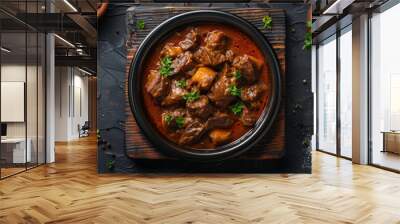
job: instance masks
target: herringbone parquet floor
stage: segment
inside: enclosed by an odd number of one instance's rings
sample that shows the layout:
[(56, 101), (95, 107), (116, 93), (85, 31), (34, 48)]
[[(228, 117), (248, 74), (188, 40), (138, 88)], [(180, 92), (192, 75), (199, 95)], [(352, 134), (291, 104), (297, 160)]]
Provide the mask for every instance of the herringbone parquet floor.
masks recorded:
[(374, 224), (400, 223), (400, 175), (368, 166), (351, 165), (351, 162), (318, 152), (313, 154), (313, 175), (195, 175), (97, 175), (96, 170), (96, 144), (94, 138), (57, 145), (57, 163), (40, 167), (22, 174), (0, 181), (0, 223), (119, 223), (164, 223), (169, 224), (192, 223), (210, 223), (214, 224), (231, 223), (372, 223)]

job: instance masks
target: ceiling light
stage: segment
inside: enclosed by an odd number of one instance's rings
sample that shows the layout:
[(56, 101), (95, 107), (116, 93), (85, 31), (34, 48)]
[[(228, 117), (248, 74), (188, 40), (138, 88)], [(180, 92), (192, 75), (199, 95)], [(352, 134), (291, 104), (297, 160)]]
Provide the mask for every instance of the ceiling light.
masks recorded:
[(62, 37), (56, 34), (53, 35), (63, 42), (69, 46), (73, 48), (75, 48), (75, 45), (68, 41)]
[(90, 76), (93, 75), (91, 73), (78, 67), (78, 71), (79, 70), (84, 73)]
[(2, 52), (3, 51), (7, 53), (10, 53), (12, 51), (6, 48), (2, 47), (0, 48)]
[(69, 6), (74, 12), (78, 12), (78, 10), (67, 0), (63, 0), (65, 4)]

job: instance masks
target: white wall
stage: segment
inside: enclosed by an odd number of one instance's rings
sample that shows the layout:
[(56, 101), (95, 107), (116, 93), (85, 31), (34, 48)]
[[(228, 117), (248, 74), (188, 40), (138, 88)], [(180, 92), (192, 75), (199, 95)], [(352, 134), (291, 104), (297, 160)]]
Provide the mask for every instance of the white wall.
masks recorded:
[(70, 67), (56, 67), (55, 100), (55, 141), (67, 141), (79, 138), (78, 125), (83, 125), (85, 121), (88, 121), (88, 78), (81, 72), (78, 69)]
[(55, 141), (67, 141), (68, 139), (69, 128), (68, 121), (69, 113), (68, 108), (69, 110), (69, 102), (68, 104), (69, 97), (68, 95), (69, 91), (70, 79), (69, 72), (69, 68), (65, 67), (56, 67), (55, 70)]
[[(12, 81), (25, 82), (25, 76), (26, 72), (25, 63), (24, 65), (14, 64), (6, 64), (1, 66), (1, 81), (10, 82)], [(12, 123), (7, 123), (7, 137), (25, 137), (25, 123), (23, 122), (10, 122)], [(28, 70), (32, 69), (32, 67), (28, 67)], [(1, 108), (1, 110), (6, 110), (6, 108)]]

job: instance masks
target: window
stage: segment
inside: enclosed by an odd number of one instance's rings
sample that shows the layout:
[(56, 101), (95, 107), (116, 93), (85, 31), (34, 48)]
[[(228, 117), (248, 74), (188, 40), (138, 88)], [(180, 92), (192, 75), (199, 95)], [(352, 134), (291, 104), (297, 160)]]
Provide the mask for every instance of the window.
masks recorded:
[(340, 155), (345, 157), (352, 158), (352, 38), (351, 25), (341, 31), (340, 42), (340, 107)]
[(370, 106), (370, 138), (372, 145), (370, 155), (372, 164), (386, 167), (391, 169), (400, 170), (400, 102), (399, 98), (400, 94), (400, 65), (398, 57), (400, 50), (400, 45), (398, 40), (400, 39), (400, 27), (397, 25), (400, 20), (400, 5), (397, 5), (379, 14), (374, 14), (371, 20), (371, 70), (370, 85), (371, 89)]
[(318, 133), (318, 149), (332, 153), (336, 153), (336, 125), (336, 80), (337, 75), (336, 68), (336, 36), (334, 36), (319, 45), (317, 58), (318, 62)]
[(316, 58), (317, 70), (317, 126), (317, 149), (326, 152), (351, 159), (352, 155), (352, 63), (352, 26), (350, 24), (334, 35), (323, 41), (318, 45)]

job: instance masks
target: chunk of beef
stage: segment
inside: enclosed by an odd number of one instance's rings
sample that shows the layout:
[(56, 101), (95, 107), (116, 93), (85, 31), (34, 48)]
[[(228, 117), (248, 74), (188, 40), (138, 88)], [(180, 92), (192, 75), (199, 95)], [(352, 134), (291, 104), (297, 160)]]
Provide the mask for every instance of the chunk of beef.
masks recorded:
[(226, 108), (231, 102), (235, 100), (235, 96), (232, 96), (230, 92), (229, 91), (229, 87), (234, 84), (235, 84), (236, 80), (234, 77), (229, 77), (226, 75), (221, 75), (211, 88), (210, 92), (208, 94), (209, 99), (217, 106), (222, 108)]
[(196, 120), (192, 120), (194, 121), (192, 122), (186, 126), (186, 127), (183, 131), (178, 142), (181, 145), (185, 145), (194, 143), (200, 139), (204, 134), (206, 131), (206, 125), (203, 123)]
[(185, 119), (186, 113), (185, 109), (179, 108), (174, 110), (168, 111), (166, 111), (162, 113), (162, 126), (167, 130), (172, 130), (174, 131), (180, 128), (179, 123), (176, 122), (176, 119), (180, 119), (181, 118)]
[(205, 41), (205, 44), (206, 48), (213, 50), (220, 50), (225, 49), (228, 39), (226, 35), (221, 31), (217, 30), (213, 30), (215, 31), (208, 32), (206, 37), (204, 41)]
[(197, 30), (198, 29), (193, 29), (188, 33), (187, 33), (184, 40), (180, 41), (178, 45), (184, 50), (189, 50), (194, 48), (197, 46), (200, 39), (200, 36)]
[(248, 83), (252, 83), (258, 79), (258, 75), (262, 65), (262, 63), (259, 63), (258, 59), (255, 59), (255, 58), (245, 54), (245, 55), (235, 57), (232, 64), (235, 69), (239, 71), (242, 76)]
[(230, 130), (220, 129), (214, 129), (209, 133), (209, 137), (210, 137), (212, 142), (216, 145), (220, 145), (225, 143), (229, 141), (230, 140), (232, 136), (232, 132)]
[(268, 88), (264, 83), (260, 82), (259, 83), (249, 86), (243, 87), (241, 93), (240, 97), (242, 101), (249, 102), (253, 102), (260, 98), (267, 90)]
[(234, 119), (229, 115), (225, 113), (221, 112), (217, 112), (211, 117), (207, 120), (207, 129), (210, 130), (217, 128), (228, 128), (232, 126), (234, 122)]
[(194, 75), (193, 75), (191, 79), (191, 83), (196, 84), (197, 84), (200, 90), (208, 90), (211, 86), (217, 74), (215, 71), (207, 67), (202, 67), (198, 68)]
[(240, 119), (243, 125), (249, 127), (253, 126), (256, 122), (258, 118), (255, 112), (250, 110), (246, 107), (244, 107), (241, 115)]
[(211, 105), (207, 96), (202, 95), (198, 100), (192, 101), (186, 103), (186, 107), (187, 107), (189, 112), (193, 115), (202, 119), (205, 119), (209, 117), (214, 111), (214, 109), (212, 105)]
[(153, 97), (158, 101), (160, 101), (167, 95), (169, 90), (170, 82), (167, 78), (161, 76), (158, 70), (151, 70), (149, 74), (148, 73), (147, 78), (145, 86), (145, 90)]
[(161, 56), (163, 57), (168, 56), (172, 58), (174, 58), (178, 56), (179, 54), (183, 53), (183, 49), (179, 46), (176, 46), (172, 43), (167, 43), (163, 48), (161, 51)]
[(234, 52), (231, 50), (227, 50), (225, 54), (226, 61), (227, 61), (231, 63), (233, 62), (234, 58)]
[(183, 101), (183, 97), (187, 92), (187, 90), (186, 89), (179, 86), (179, 81), (177, 80), (173, 80), (171, 84), (171, 87), (168, 95), (164, 98), (162, 102), (162, 106), (169, 106), (181, 103)]
[(193, 55), (191, 52), (187, 51), (183, 53), (178, 55), (178, 57), (174, 59), (171, 66), (173, 70), (172, 73), (172, 75), (191, 70), (194, 66)]
[(194, 59), (200, 64), (207, 66), (216, 66), (227, 61), (227, 58), (224, 52), (223, 51), (215, 50), (210, 49), (205, 47), (200, 47), (194, 54)]

